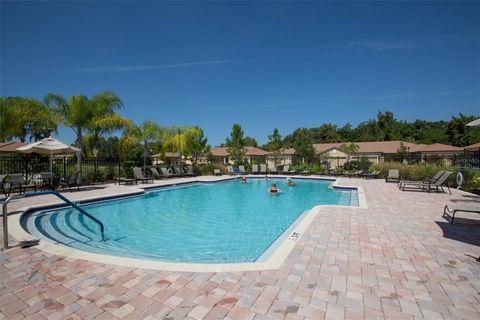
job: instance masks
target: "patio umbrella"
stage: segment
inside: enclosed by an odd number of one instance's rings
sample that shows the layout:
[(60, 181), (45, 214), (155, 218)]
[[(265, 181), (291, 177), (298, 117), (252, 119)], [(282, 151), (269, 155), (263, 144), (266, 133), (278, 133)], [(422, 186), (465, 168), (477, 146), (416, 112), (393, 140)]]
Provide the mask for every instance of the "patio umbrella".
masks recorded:
[(59, 154), (70, 154), (75, 153), (81, 150), (77, 148), (72, 146), (67, 145), (60, 141), (51, 137), (49, 137), (37, 142), (21, 147), (17, 148), (16, 150), (23, 153), (33, 153), (48, 154), (50, 157), (50, 173), (53, 174), (52, 164), (53, 160), (53, 156)]
[(480, 126), (480, 118), (477, 119), (472, 121), (468, 123), (467, 122), (467, 126)]

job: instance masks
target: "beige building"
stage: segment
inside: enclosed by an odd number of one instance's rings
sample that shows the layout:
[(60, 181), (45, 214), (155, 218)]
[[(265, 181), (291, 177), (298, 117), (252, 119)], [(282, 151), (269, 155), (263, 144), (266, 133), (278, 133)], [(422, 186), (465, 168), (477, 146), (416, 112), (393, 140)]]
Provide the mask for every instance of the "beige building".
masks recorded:
[[(280, 157), (276, 160), (279, 165), (290, 165), (294, 163), (295, 157), (295, 149), (293, 148), (286, 148), (282, 150)], [(268, 153), (266, 157), (266, 162), (268, 167), (271, 167), (275, 165), (275, 159), (271, 152), (268, 152)]]
[(336, 143), (314, 144), (313, 146), (318, 154), (326, 154), (327, 158), (332, 166), (337, 166), (349, 160), (361, 158), (366, 158), (374, 163), (378, 163), (390, 160), (396, 160), (398, 153), (402, 146), (407, 149), (405, 151), (410, 155), (411, 159), (419, 161), (425, 161), (433, 157), (448, 159), (460, 155), (464, 149), (454, 146), (437, 143), (427, 145), (401, 141), (381, 141), (377, 142), (354, 142), (358, 147), (358, 153), (347, 155), (339, 150), (344, 143)]
[[(268, 152), (262, 149), (256, 147), (252, 147), (248, 146), (249, 147), (245, 147), (245, 157), (248, 163), (253, 163), (257, 162), (261, 163), (265, 163), (265, 159), (268, 153)], [(225, 164), (229, 164), (233, 162), (229, 157), (229, 154), (226, 147), (217, 147), (211, 149), (210, 153), (213, 160), (213, 162)]]

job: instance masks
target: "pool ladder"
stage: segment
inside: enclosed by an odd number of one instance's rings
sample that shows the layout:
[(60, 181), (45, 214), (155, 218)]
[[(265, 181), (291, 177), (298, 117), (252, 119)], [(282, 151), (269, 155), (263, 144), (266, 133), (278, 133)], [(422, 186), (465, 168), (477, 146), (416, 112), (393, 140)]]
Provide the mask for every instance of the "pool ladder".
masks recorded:
[(63, 201), (68, 205), (76, 209), (83, 214), (99, 225), (103, 242), (105, 240), (104, 233), (104, 226), (102, 222), (74, 203), (59, 193), (54, 191), (44, 191), (42, 192), (30, 192), (23, 195), (13, 195), (8, 197), (3, 204), (2, 213), (3, 211), (3, 248), (4, 250), (8, 249), (8, 213), (7, 206), (10, 201), (15, 199), (26, 198), (35, 196), (46, 195), (53, 195), (57, 197)]

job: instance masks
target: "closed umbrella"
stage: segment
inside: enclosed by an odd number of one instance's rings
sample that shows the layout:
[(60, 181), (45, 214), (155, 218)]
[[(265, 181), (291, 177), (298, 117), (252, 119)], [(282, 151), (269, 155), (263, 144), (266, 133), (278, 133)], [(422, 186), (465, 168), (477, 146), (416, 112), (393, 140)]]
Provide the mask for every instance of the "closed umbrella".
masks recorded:
[(52, 161), (53, 163), (53, 156), (59, 154), (70, 154), (75, 153), (81, 150), (77, 148), (72, 146), (67, 145), (60, 141), (51, 137), (49, 137), (37, 142), (21, 147), (17, 148), (16, 150), (23, 153), (33, 153), (48, 154), (50, 157), (50, 173), (53, 174)]

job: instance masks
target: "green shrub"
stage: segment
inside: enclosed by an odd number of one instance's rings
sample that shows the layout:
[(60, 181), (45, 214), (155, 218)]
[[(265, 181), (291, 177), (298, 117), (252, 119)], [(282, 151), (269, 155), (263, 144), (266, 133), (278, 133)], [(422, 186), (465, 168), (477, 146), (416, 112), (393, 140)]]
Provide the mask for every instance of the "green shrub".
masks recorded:
[[(406, 165), (396, 162), (382, 162), (373, 166), (375, 170), (379, 170), (381, 172), (380, 176), (384, 178), (388, 175), (388, 170), (393, 169), (399, 169), (401, 179), (419, 181), (432, 178), (439, 170), (449, 171), (453, 172), (447, 181), (447, 184), (452, 187), (456, 187), (456, 176), (459, 170), (459, 169), (451, 166), (447, 166), (443, 164), (430, 164), (418, 163), (411, 165)], [(476, 184), (480, 184), (475, 178), (476, 176), (480, 176), (480, 173), (467, 168), (461, 171), (464, 177), (464, 184), (462, 187), (463, 190), (471, 192), (479, 192), (480, 190)]]
[(373, 164), (371, 161), (366, 158), (362, 158), (358, 160), (352, 160), (348, 161), (344, 164), (343, 168), (348, 171), (357, 171), (361, 170), (365, 172), (369, 172)]
[(194, 172), (200, 175), (212, 175), (214, 170), (215, 169), (219, 169), (222, 174), (226, 173), (225, 172), (225, 166), (221, 164), (200, 164), (202, 165), (198, 165), (194, 166)]

